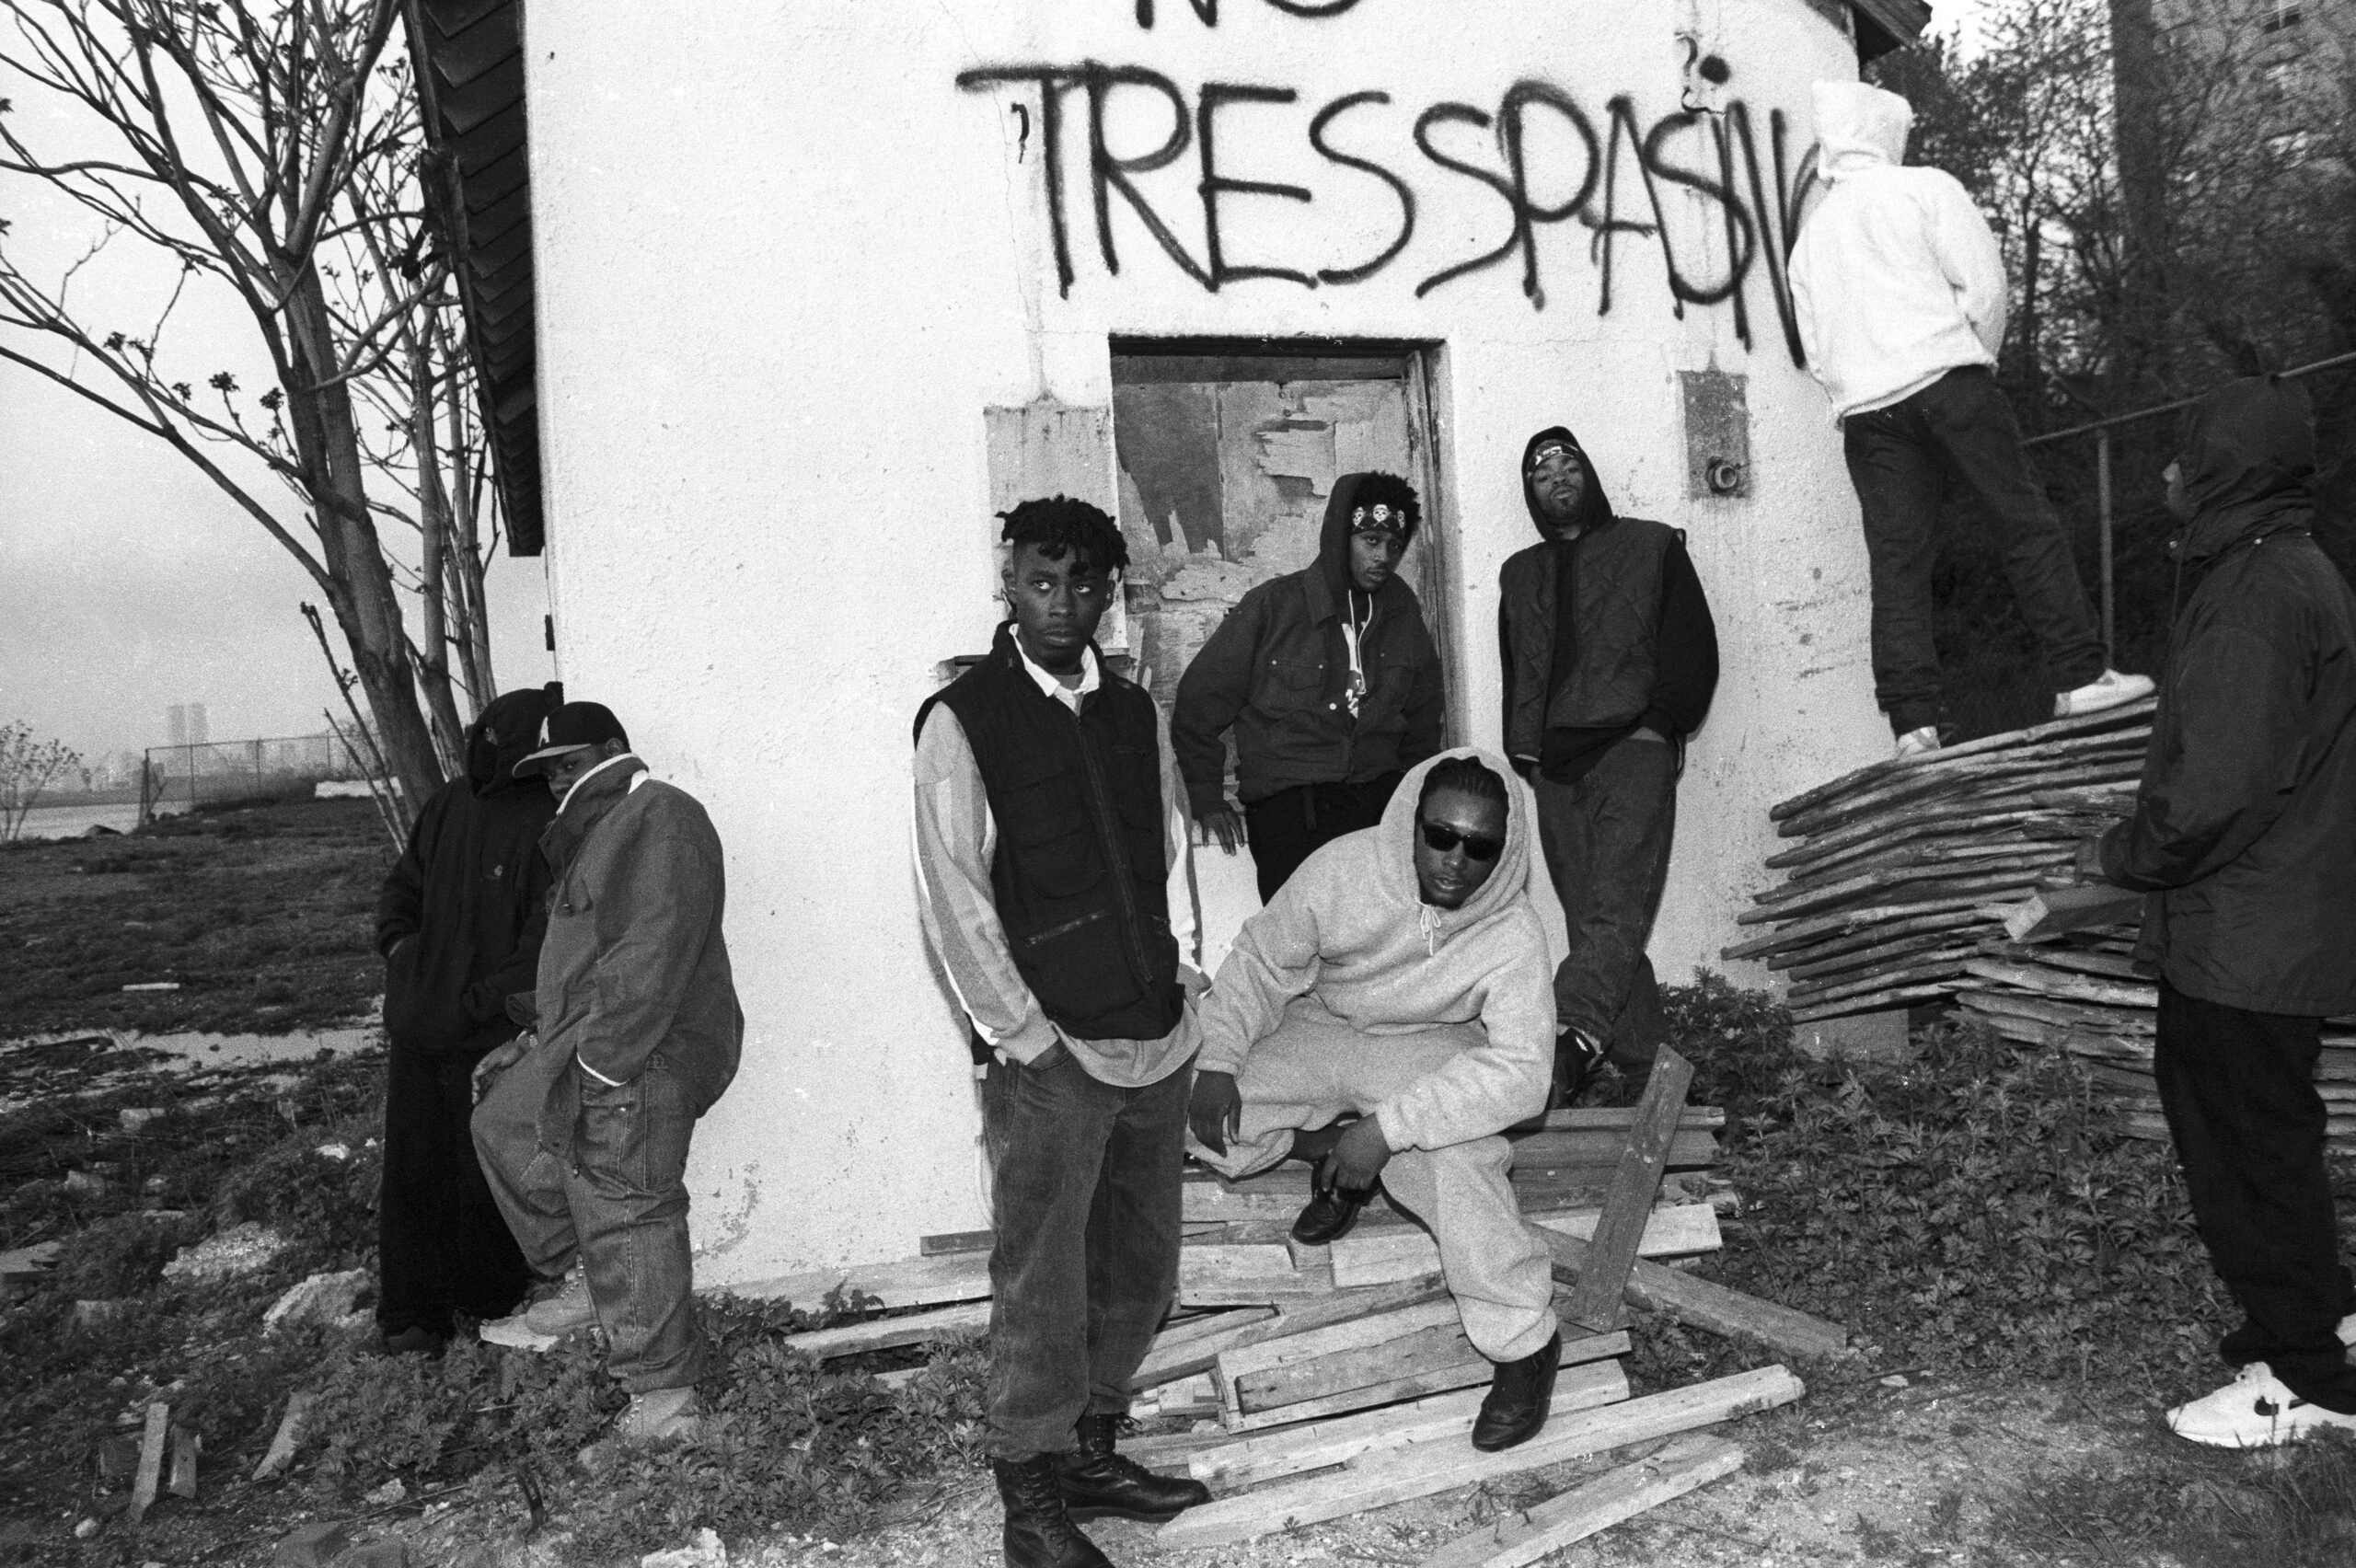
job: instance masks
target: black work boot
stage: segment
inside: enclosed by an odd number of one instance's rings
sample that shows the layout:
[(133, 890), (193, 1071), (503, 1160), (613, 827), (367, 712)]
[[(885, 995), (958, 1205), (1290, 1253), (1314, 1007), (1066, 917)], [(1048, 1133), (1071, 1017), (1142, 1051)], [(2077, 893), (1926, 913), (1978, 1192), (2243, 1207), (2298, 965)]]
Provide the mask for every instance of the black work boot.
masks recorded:
[(1496, 1451), (1515, 1447), (1536, 1435), (1548, 1418), (1563, 1347), (1559, 1331), (1537, 1352), (1514, 1361), (1497, 1364), (1493, 1383), (1481, 1406), (1471, 1435), (1472, 1446), (1481, 1451)]
[(1316, 1192), (1296, 1218), (1289, 1233), (1294, 1239), (1306, 1245), (1326, 1245), (1344, 1238), (1354, 1227), (1361, 1210), (1373, 1195), (1372, 1187), (1353, 1192), (1336, 1185)]
[(1078, 1449), (1057, 1457), (1057, 1480), (1062, 1499), (1072, 1518), (1082, 1520), (1113, 1516), (1156, 1524), (1168, 1521), (1187, 1508), (1210, 1501), (1207, 1488), (1196, 1480), (1160, 1476), (1114, 1450), (1120, 1415), (1110, 1413), (1084, 1415), (1077, 1424)]
[(1003, 1552), (1006, 1568), (1114, 1568), (1110, 1562), (1070, 1518), (1057, 1485), (1058, 1456), (1042, 1452), (1019, 1460), (992, 1459), (991, 1468), (1004, 1508)]

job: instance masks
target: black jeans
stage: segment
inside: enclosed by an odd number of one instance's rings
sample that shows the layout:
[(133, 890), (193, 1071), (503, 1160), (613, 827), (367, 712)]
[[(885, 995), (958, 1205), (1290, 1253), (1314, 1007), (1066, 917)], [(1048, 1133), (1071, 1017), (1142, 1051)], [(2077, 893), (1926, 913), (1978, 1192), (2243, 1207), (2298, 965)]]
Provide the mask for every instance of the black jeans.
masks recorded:
[(2356, 1289), (2339, 1258), (2333, 1198), (2325, 1157), (2327, 1110), (2312, 1081), (2320, 1049), (2320, 1020), (2249, 1012), (2189, 997), (2160, 982), (2155, 1067), (2158, 1087), (2198, 1227), (2216, 1271), (2246, 1317), (2220, 1344), (2221, 1356), (2233, 1366), (2261, 1361), (2297, 1395), (2327, 1409), (2356, 1413), (2356, 1370), (2350, 1367), (2335, 1326), (2356, 1304)]
[(2056, 691), (2067, 691), (2096, 679), (2107, 666), (2098, 621), (2081, 582), (2069, 542), (2049, 501), (2027, 469), (2015, 419), (1988, 369), (1961, 367), (1891, 407), (1849, 416), (1844, 422), (1844, 454), (1860, 505), (1872, 572), (1871, 642), (1877, 699), (1899, 734), (1940, 721), (1941, 686), (1934, 632), (1934, 534), (1944, 495), (1950, 484), (1973, 500), (1992, 533), (2019, 610), (2041, 647)]
[(1558, 1028), (1579, 1030), (1604, 1044), (1613, 1061), (1631, 1067), (1650, 1063), (1669, 1036), (1656, 976), (1644, 949), (1664, 884), (1674, 832), (1677, 750), (1673, 744), (1625, 738), (1614, 743), (1578, 781), (1565, 785), (1538, 776), (1535, 784), (1540, 831), (1545, 859), (1566, 920), (1567, 951), (1554, 981)]
[(1135, 1373), (1176, 1292), (1181, 1229), (1181, 1179), (1191, 1071), (1184, 1066), (1150, 1086), (1124, 1090), (1095, 1080), (1060, 1043), (1029, 1066), (992, 1063), (982, 1086), (985, 1134), (993, 1169), (995, 1241), (989, 1266), (993, 1295), (987, 1446), (991, 1458), (1014, 1459), (1072, 1448), (1076, 1424), (1084, 1413), (1127, 1413)]
[(505, 1315), (523, 1297), (529, 1282), (525, 1262), (493, 1199), (470, 1140), (471, 1074), (480, 1054), (432, 1055), (396, 1046), (388, 1051), (383, 1170), (379, 1198), (379, 1289), (375, 1320), (388, 1336), (419, 1327), (446, 1338), (454, 1332), (453, 1310), (484, 1320)]
[(1361, 783), (1320, 783), (1290, 787), (1243, 806), (1249, 843), (1255, 865), (1260, 894), (1265, 905), (1310, 855), (1337, 836), (1378, 824), (1403, 774), (1396, 771)]

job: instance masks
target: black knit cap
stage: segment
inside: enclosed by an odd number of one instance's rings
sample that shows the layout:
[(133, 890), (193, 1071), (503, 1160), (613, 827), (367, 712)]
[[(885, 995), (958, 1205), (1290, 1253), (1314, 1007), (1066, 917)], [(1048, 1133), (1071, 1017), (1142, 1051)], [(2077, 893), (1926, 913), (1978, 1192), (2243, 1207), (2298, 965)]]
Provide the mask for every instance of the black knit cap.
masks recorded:
[(514, 777), (525, 778), (542, 774), (545, 761), (611, 740), (619, 740), (627, 747), (629, 743), (626, 732), (610, 709), (595, 702), (573, 701), (559, 706), (543, 720), (538, 748), (514, 765)]

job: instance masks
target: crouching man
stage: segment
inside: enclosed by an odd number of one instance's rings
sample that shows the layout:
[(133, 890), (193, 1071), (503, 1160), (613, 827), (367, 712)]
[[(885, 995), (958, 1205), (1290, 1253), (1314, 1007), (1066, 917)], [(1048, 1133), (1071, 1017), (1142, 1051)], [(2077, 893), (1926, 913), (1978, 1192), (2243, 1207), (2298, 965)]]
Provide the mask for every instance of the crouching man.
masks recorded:
[(1178, 1271), (1188, 1060), (1194, 1050), (1195, 937), (1185, 799), (1161, 714), (1144, 690), (1104, 666), (1091, 640), (1127, 559), (1121, 532), (1099, 508), (1062, 497), (1024, 502), (1003, 515), (1010, 553), (1003, 583), (1012, 620), (999, 628), (988, 657), (922, 707), (916, 720), (914, 844), (925, 934), (972, 1026), (995, 1199), (987, 1447), (1004, 1510), (1003, 1551), (1009, 1568), (1111, 1568), (1074, 1520), (1107, 1516), (1159, 1522), (1209, 1498), (1201, 1482), (1157, 1476), (1114, 1449), (1137, 1369), (1174, 1296)]
[(632, 1396), (614, 1435), (624, 1443), (646, 1444), (695, 1437), (706, 1348), (693, 1303), (685, 1167), (695, 1124), (730, 1084), (738, 1064), (744, 1025), (722, 931), (724, 883), (722, 845), (703, 807), (681, 790), (653, 779), (613, 714), (597, 703), (569, 702), (546, 720), (538, 748), (514, 767), (517, 776), (544, 775), (560, 806), (541, 842), (554, 880), (535, 995), (537, 1030), (484, 1058), (478, 1079), (488, 1086), (471, 1121), (475, 1143), (492, 1191), (542, 1287), (531, 1306), (480, 1331), (493, 1343), (539, 1344), (577, 1328), (601, 1324), (608, 1339), (607, 1370)]
[(1502, 758), (1466, 747), (1422, 764), (1406, 775), (1378, 826), (1339, 838), (1312, 855), (1240, 933), (1203, 1006), (1203, 1042), (1189, 1116), (1198, 1157), (1232, 1178), (1252, 1174), (1290, 1157), (1318, 1160), (1317, 1193), (1293, 1232), (1307, 1242), (1330, 1241), (1346, 1231), (1377, 1182), (1430, 1228), (1468, 1339), (1498, 1367), (1471, 1435), (1476, 1449), (1500, 1450), (1530, 1439), (1546, 1421), (1561, 1352), (1548, 1250), (1519, 1215), (1504, 1128), (1543, 1109), (1551, 1075), (1554, 1019), (1543, 930), (1527, 893), (1533, 813)]

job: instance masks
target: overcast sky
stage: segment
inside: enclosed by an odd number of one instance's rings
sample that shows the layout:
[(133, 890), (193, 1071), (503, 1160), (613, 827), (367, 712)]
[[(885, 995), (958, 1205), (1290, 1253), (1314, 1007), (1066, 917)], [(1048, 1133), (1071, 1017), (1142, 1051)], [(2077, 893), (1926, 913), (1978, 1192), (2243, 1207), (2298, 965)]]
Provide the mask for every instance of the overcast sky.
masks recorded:
[[(0, 362), (0, 724), (20, 718), (94, 759), (167, 742), (166, 709), (174, 703), (204, 703), (213, 740), (319, 733), (323, 708), (341, 705), (298, 605), (322, 602), (315, 582), (294, 559), (207, 478), (171, 449), (19, 366)], [(249, 315), (226, 292), (185, 299), (164, 338), (166, 375), (197, 384), (225, 367), (254, 390), (270, 384)], [(145, 336), (172, 285), (174, 268), (126, 236), (75, 276), (72, 298), (89, 325)], [(98, 236), (95, 219), (23, 178), (0, 175), (0, 215), (13, 225), (5, 242), (12, 259), (38, 281), (54, 280)], [(491, 572), (495, 672), (502, 690), (552, 678), (540, 631), (546, 605), (539, 561), (502, 557)], [(0, 97), (15, 100), (10, 121), (29, 142), (72, 137), (86, 150), (90, 133), (62, 117), (40, 90), (0, 77)], [(301, 508), (279, 481), (238, 468), (292, 531), (304, 536)], [(21, 335), (0, 329), (10, 348), (23, 349)], [(104, 386), (103, 372), (85, 375), (87, 386)]]

